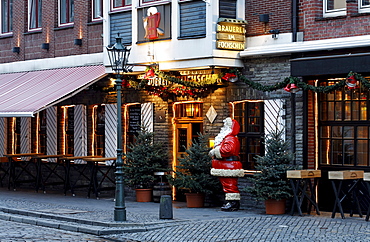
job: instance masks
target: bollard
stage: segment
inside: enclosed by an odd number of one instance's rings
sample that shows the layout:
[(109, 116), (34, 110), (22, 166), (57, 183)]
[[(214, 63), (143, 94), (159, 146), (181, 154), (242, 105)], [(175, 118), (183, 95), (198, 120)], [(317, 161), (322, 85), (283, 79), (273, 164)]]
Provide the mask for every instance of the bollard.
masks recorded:
[(172, 199), (173, 198), (169, 195), (162, 195), (160, 198), (160, 205), (159, 218), (162, 219), (172, 219), (173, 217)]

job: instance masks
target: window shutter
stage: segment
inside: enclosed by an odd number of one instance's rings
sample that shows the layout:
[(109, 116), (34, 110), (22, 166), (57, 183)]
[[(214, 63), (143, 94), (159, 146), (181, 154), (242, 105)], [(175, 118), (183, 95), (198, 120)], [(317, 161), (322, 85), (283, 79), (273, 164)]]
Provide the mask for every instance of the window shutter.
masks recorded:
[(5, 156), (3, 155), (7, 153), (7, 132), (8, 134), (7, 123), (8, 119), (6, 118), (0, 118), (0, 156)]
[[(86, 110), (86, 106), (82, 105), (76, 105), (74, 109), (74, 156), (86, 156), (87, 154), (87, 135)], [(82, 160), (75, 160), (76, 165), (77, 164), (81, 164), (86, 162)]]
[[(264, 110), (265, 120), (264, 124), (265, 128), (265, 134), (269, 134), (269, 133), (277, 128), (281, 130), (285, 128), (285, 117), (284, 100), (280, 99), (274, 99), (270, 100), (265, 100), (264, 103)], [(285, 136), (283, 132), (283, 137), (285, 140)]]
[(205, 37), (206, 35), (206, 3), (202, 1), (198, 0), (199, 1), (192, 1), (181, 3), (179, 7), (180, 9), (180, 38)]
[(152, 103), (143, 103), (145, 104), (141, 104), (141, 125), (145, 127), (149, 133), (154, 131), (154, 122), (153, 124), (154, 116), (154, 104)]
[[(53, 106), (46, 109), (46, 149), (47, 155), (56, 155), (58, 150), (57, 143), (58, 138), (57, 131), (57, 106)], [(55, 158), (48, 158), (48, 162), (55, 162), (58, 160)]]
[[(117, 155), (117, 104), (106, 104), (105, 107), (105, 148), (104, 153), (105, 151), (105, 157), (116, 157)], [(110, 165), (114, 162), (112, 161), (106, 161), (106, 165)]]
[[(20, 152), (23, 153), (31, 153), (31, 118), (27, 117), (21, 117), (21, 125), (20, 144)], [(31, 158), (29, 157), (21, 157), (22, 160), (28, 160)]]

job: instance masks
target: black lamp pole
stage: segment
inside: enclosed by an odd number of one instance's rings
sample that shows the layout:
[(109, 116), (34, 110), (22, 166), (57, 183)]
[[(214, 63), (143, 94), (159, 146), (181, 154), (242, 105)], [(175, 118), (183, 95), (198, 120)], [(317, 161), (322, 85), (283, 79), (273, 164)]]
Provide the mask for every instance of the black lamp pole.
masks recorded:
[(131, 49), (129, 49), (125, 46), (122, 45), (122, 38), (120, 38), (118, 33), (115, 45), (106, 47), (113, 72), (116, 74), (116, 78), (117, 102), (117, 154), (115, 178), (116, 180), (115, 197), (114, 220), (117, 221), (126, 221), (126, 211), (124, 195), (123, 167), (123, 162), (122, 157), (123, 153), (122, 146), (122, 123), (121, 110), (122, 102), (121, 98), (122, 80), (122, 74), (130, 71), (127, 64), (128, 59)]

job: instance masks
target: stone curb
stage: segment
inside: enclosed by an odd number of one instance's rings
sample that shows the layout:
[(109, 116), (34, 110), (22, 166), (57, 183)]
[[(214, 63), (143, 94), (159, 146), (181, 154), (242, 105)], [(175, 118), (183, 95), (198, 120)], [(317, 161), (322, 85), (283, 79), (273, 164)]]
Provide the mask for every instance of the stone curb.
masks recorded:
[(107, 222), (92, 221), (83, 219), (73, 218), (65, 216), (55, 215), (19, 209), (0, 207), (0, 219), (4, 220), (35, 225), (52, 228), (60, 229), (68, 231), (86, 233), (96, 235), (103, 235), (127, 233), (145, 232), (146, 231), (160, 229), (166, 227), (175, 226), (189, 221), (175, 221), (153, 222), (143, 223), (115, 222), (111, 223)]

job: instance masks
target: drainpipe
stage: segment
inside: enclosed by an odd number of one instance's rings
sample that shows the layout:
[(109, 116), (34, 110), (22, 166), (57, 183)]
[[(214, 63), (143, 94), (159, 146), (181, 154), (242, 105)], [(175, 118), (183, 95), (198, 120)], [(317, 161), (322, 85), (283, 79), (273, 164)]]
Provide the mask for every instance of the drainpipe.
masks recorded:
[[(294, 154), (296, 153), (296, 94), (292, 92), (290, 97), (291, 105), (291, 149)], [(298, 22), (298, 1), (300, 0), (292, 0), (292, 42), (297, 42)], [(296, 165), (296, 157), (294, 160), (294, 165)]]

